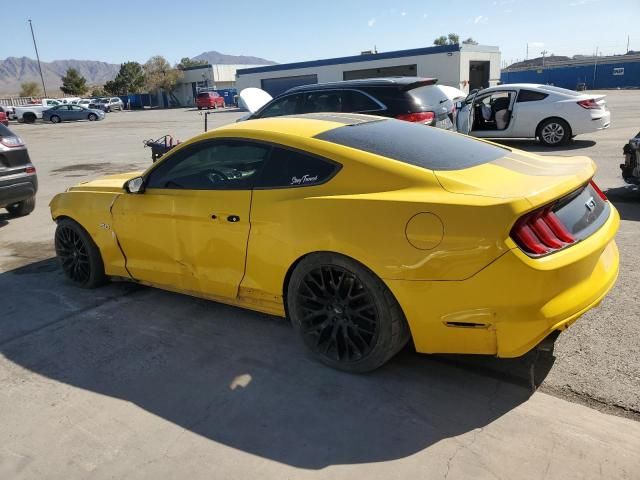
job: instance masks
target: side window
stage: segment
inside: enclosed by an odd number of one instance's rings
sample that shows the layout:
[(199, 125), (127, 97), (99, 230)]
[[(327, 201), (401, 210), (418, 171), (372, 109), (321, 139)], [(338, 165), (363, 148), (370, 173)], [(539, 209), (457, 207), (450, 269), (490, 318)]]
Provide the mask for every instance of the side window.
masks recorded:
[(519, 103), (537, 101), (545, 99), (549, 95), (544, 93), (528, 90), (520, 90), (516, 102)]
[(265, 108), (258, 116), (260, 118), (264, 118), (296, 114), (297, 113), (297, 106), (300, 95), (292, 95), (276, 100)]
[(381, 110), (381, 106), (371, 98), (364, 94), (360, 92), (354, 91), (350, 91), (351, 109), (352, 112), (361, 112)]
[(80, 107), (76, 105), (73, 105), (69, 107), (71, 109), (75, 111), (80, 111), (84, 110)]
[(329, 112), (348, 112), (352, 111), (349, 107), (349, 96), (348, 92), (338, 91), (328, 91), (326, 92), (318, 91), (316, 92), (311, 92), (304, 95), (304, 100), (302, 108), (302, 113)]
[(255, 178), (260, 171), (265, 160), (270, 150), (269, 146), (248, 142), (240, 141), (214, 140), (199, 143), (169, 156), (154, 169), (148, 177), (146, 187), (151, 188), (197, 190), (244, 189), (252, 188)]
[(279, 147), (274, 147), (270, 157), (257, 183), (255, 188), (279, 188), (308, 186), (320, 184), (329, 180), (339, 169), (340, 165), (331, 161), (300, 152)]

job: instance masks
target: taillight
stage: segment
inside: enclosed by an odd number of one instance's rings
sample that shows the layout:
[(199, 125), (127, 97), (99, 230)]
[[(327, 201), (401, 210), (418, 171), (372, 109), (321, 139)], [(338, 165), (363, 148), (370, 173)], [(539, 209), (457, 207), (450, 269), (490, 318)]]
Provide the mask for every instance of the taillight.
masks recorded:
[(29, 174), (32, 174), (36, 172), (36, 168), (33, 166), (28, 166), (25, 168), (25, 172)]
[(511, 232), (511, 236), (518, 246), (528, 254), (537, 255), (544, 255), (564, 248), (576, 242), (575, 239), (552, 210), (550, 206), (545, 207), (529, 213), (520, 218), (513, 227)]
[(435, 118), (435, 112), (413, 112), (415, 113), (402, 114), (395, 117), (400, 120), (418, 123), (425, 123), (430, 124), (434, 122)]
[(589, 100), (584, 100), (576, 102), (583, 108), (588, 109), (600, 109), (600, 105), (593, 99), (587, 99)]
[(24, 146), (24, 144), (21, 138), (15, 135), (11, 135), (13, 136), (0, 137), (0, 143), (1, 143), (7, 147), (13, 148), (14, 147), (19, 147)]
[(603, 201), (608, 201), (608, 199), (606, 196), (597, 185), (593, 180), (589, 180), (591, 181), (589, 182), (591, 186), (596, 192)]

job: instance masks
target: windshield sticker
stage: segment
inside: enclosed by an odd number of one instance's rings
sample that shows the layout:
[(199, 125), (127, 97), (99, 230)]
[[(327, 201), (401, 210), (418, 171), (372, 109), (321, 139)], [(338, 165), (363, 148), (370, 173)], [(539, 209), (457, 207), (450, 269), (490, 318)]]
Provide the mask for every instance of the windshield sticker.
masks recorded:
[(301, 177), (300, 178), (295, 176), (292, 177), (290, 185), (297, 185), (310, 183), (315, 182), (318, 180), (318, 175), (312, 176), (308, 174), (306, 174)]

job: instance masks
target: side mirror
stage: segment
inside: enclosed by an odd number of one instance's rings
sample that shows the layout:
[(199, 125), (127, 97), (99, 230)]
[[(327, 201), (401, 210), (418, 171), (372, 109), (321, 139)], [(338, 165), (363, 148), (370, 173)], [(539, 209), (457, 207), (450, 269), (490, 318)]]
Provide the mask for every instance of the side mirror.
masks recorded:
[(124, 189), (129, 193), (134, 193), (136, 194), (144, 192), (144, 180), (142, 176), (136, 177), (127, 181), (124, 185)]
[(458, 111), (460, 111), (464, 106), (464, 102), (460, 101), (456, 101), (455, 104), (457, 112)]

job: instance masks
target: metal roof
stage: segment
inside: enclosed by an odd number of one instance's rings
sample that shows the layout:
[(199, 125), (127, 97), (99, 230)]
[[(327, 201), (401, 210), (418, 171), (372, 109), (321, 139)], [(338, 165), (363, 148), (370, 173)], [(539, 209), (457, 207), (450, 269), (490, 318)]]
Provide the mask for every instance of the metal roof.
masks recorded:
[(241, 69), (236, 70), (237, 76), (256, 73), (260, 73), (295, 69), (333, 65), (373, 61), (377, 60), (398, 58), (423, 55), (428, 55), (442, 53), (457, 52), (461, 50), (461, 45), (456, 44), (452, 45), (436, 46), (421, 48), (370, 54), (357, 55), (351, 56), (293, 63), (272, 65), (260, 67)]
[(397, 77), (387, 77), (351, 80), (303, 85), (291, 88), (285, 92), (290, 93), (298, 91), (316, 90), (338, 88), (350, 88), (368, 86), (368, 87), (379, 86), (396, 86), (403, 90), (409, 90), (420, 86), (437, 84), (437, 79), (433, 78), (399, 76)]

